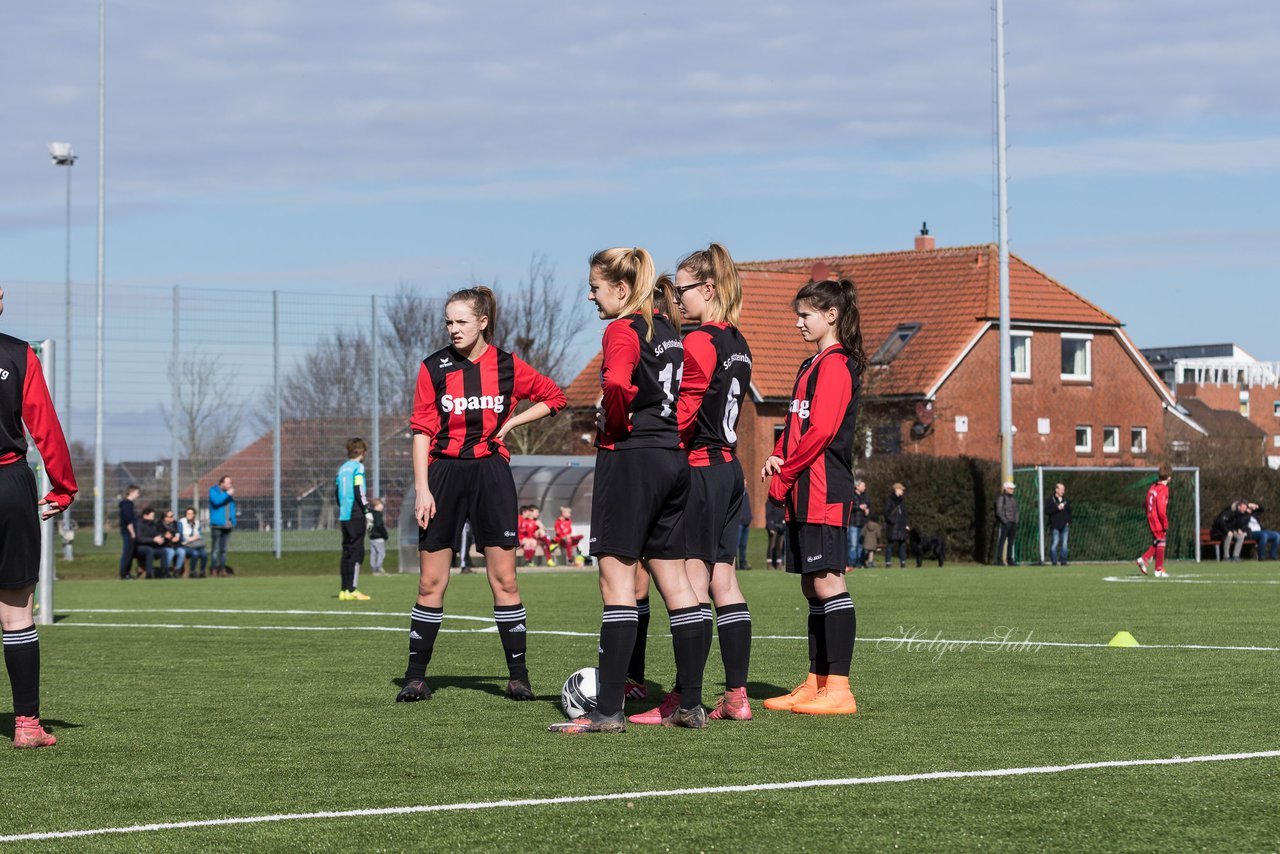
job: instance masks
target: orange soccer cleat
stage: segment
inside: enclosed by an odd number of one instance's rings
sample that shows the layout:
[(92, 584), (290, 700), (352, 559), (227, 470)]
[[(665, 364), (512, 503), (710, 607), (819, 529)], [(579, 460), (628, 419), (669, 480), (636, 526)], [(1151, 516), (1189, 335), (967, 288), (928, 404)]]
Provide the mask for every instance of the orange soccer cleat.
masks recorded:
[(781, 696), (766, 699), (763, 703), (764, 709), (789, 711), (798, 703), (802, 703), (814, 699), (820, 687), (819, 676), (813, 673), (809, 673), (805, 682), (798, 686), (789, 693)]

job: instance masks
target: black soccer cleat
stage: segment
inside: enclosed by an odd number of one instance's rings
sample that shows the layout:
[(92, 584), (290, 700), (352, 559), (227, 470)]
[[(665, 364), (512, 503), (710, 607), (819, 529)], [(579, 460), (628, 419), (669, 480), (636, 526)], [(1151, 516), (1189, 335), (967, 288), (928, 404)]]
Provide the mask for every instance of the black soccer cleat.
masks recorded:
[(431, 699), (432, 691), (423, 679), (408, 679), (399, 692), (396, 697), (396, 702), (412, 702), (423, 701)]
[(672, 714), (662, 720), (662, 726), (667, 727), (678, 727), (698, 729), (708, 728), (708, 720), (705, 708), (699, 705), (692, 709), (677, 708)]
[(609, 733), (621, 733), (626, 731), (626, 719), (621, 711), (611, 715), (604, 715), (595, 709), (585, 715), (566, 722), (554, 724), (548, 727), (548, 731), (569, 734), (579, 734), (592, 732)]
[(510, 679), (505, 692), (506, 697), (515, 701), (531, 701), (536, 699), (534, 694), (528, 681), (519, 679)]

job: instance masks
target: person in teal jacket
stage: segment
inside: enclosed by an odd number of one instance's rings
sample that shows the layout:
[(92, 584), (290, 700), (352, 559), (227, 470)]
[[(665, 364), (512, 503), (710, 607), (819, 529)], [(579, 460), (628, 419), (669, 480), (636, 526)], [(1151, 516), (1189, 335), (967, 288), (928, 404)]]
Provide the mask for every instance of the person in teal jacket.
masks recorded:
[(236, 505), (231, 476), (223, 476), (216, 485), (210, 488), (208, 497), (209, 515), (209, 525), (211, 536), (211, 575), (216, 576), (225, 576), (233, 573), (226, 565), (226, 555), (229, 538), (236, 525)]
[(366, 442), (361, 438), (352, 438), (346, 444), (347, 460), (338, 470), (335, 480), (335, 495), (339, 510), (339, 520), (341, 532), (340, 585), (339, 599), (345, 601), (356, 600), (365, 601), (371, 598), (358, 590), (357, 585), (360, 564), (364, 560), (368, 510), (363, 459), (367, 449)]

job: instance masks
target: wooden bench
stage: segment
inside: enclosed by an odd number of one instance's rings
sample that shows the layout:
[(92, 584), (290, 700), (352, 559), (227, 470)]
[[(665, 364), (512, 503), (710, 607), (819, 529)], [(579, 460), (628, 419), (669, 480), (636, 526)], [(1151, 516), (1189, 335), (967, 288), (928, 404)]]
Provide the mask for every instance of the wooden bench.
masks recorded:
[(1215, 559), (1220, 563), (1222, 559), (1222, 540), (1213, 538), (1209, 527), (1202, 527), (1200, 531), (1199, 546), (1202, 552), (1205, 547), (1212, 546), (1215, 552)]

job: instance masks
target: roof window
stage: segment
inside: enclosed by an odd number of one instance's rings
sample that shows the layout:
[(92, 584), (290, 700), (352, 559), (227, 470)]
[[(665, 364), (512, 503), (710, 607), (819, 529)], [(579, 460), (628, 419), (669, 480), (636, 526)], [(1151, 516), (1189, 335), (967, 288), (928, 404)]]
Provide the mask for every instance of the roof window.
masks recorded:
[(881, 365), (886, 365), (892, 362), (922, 326), (918, 323), (899, 324), (870, 360), (872, 364)]

